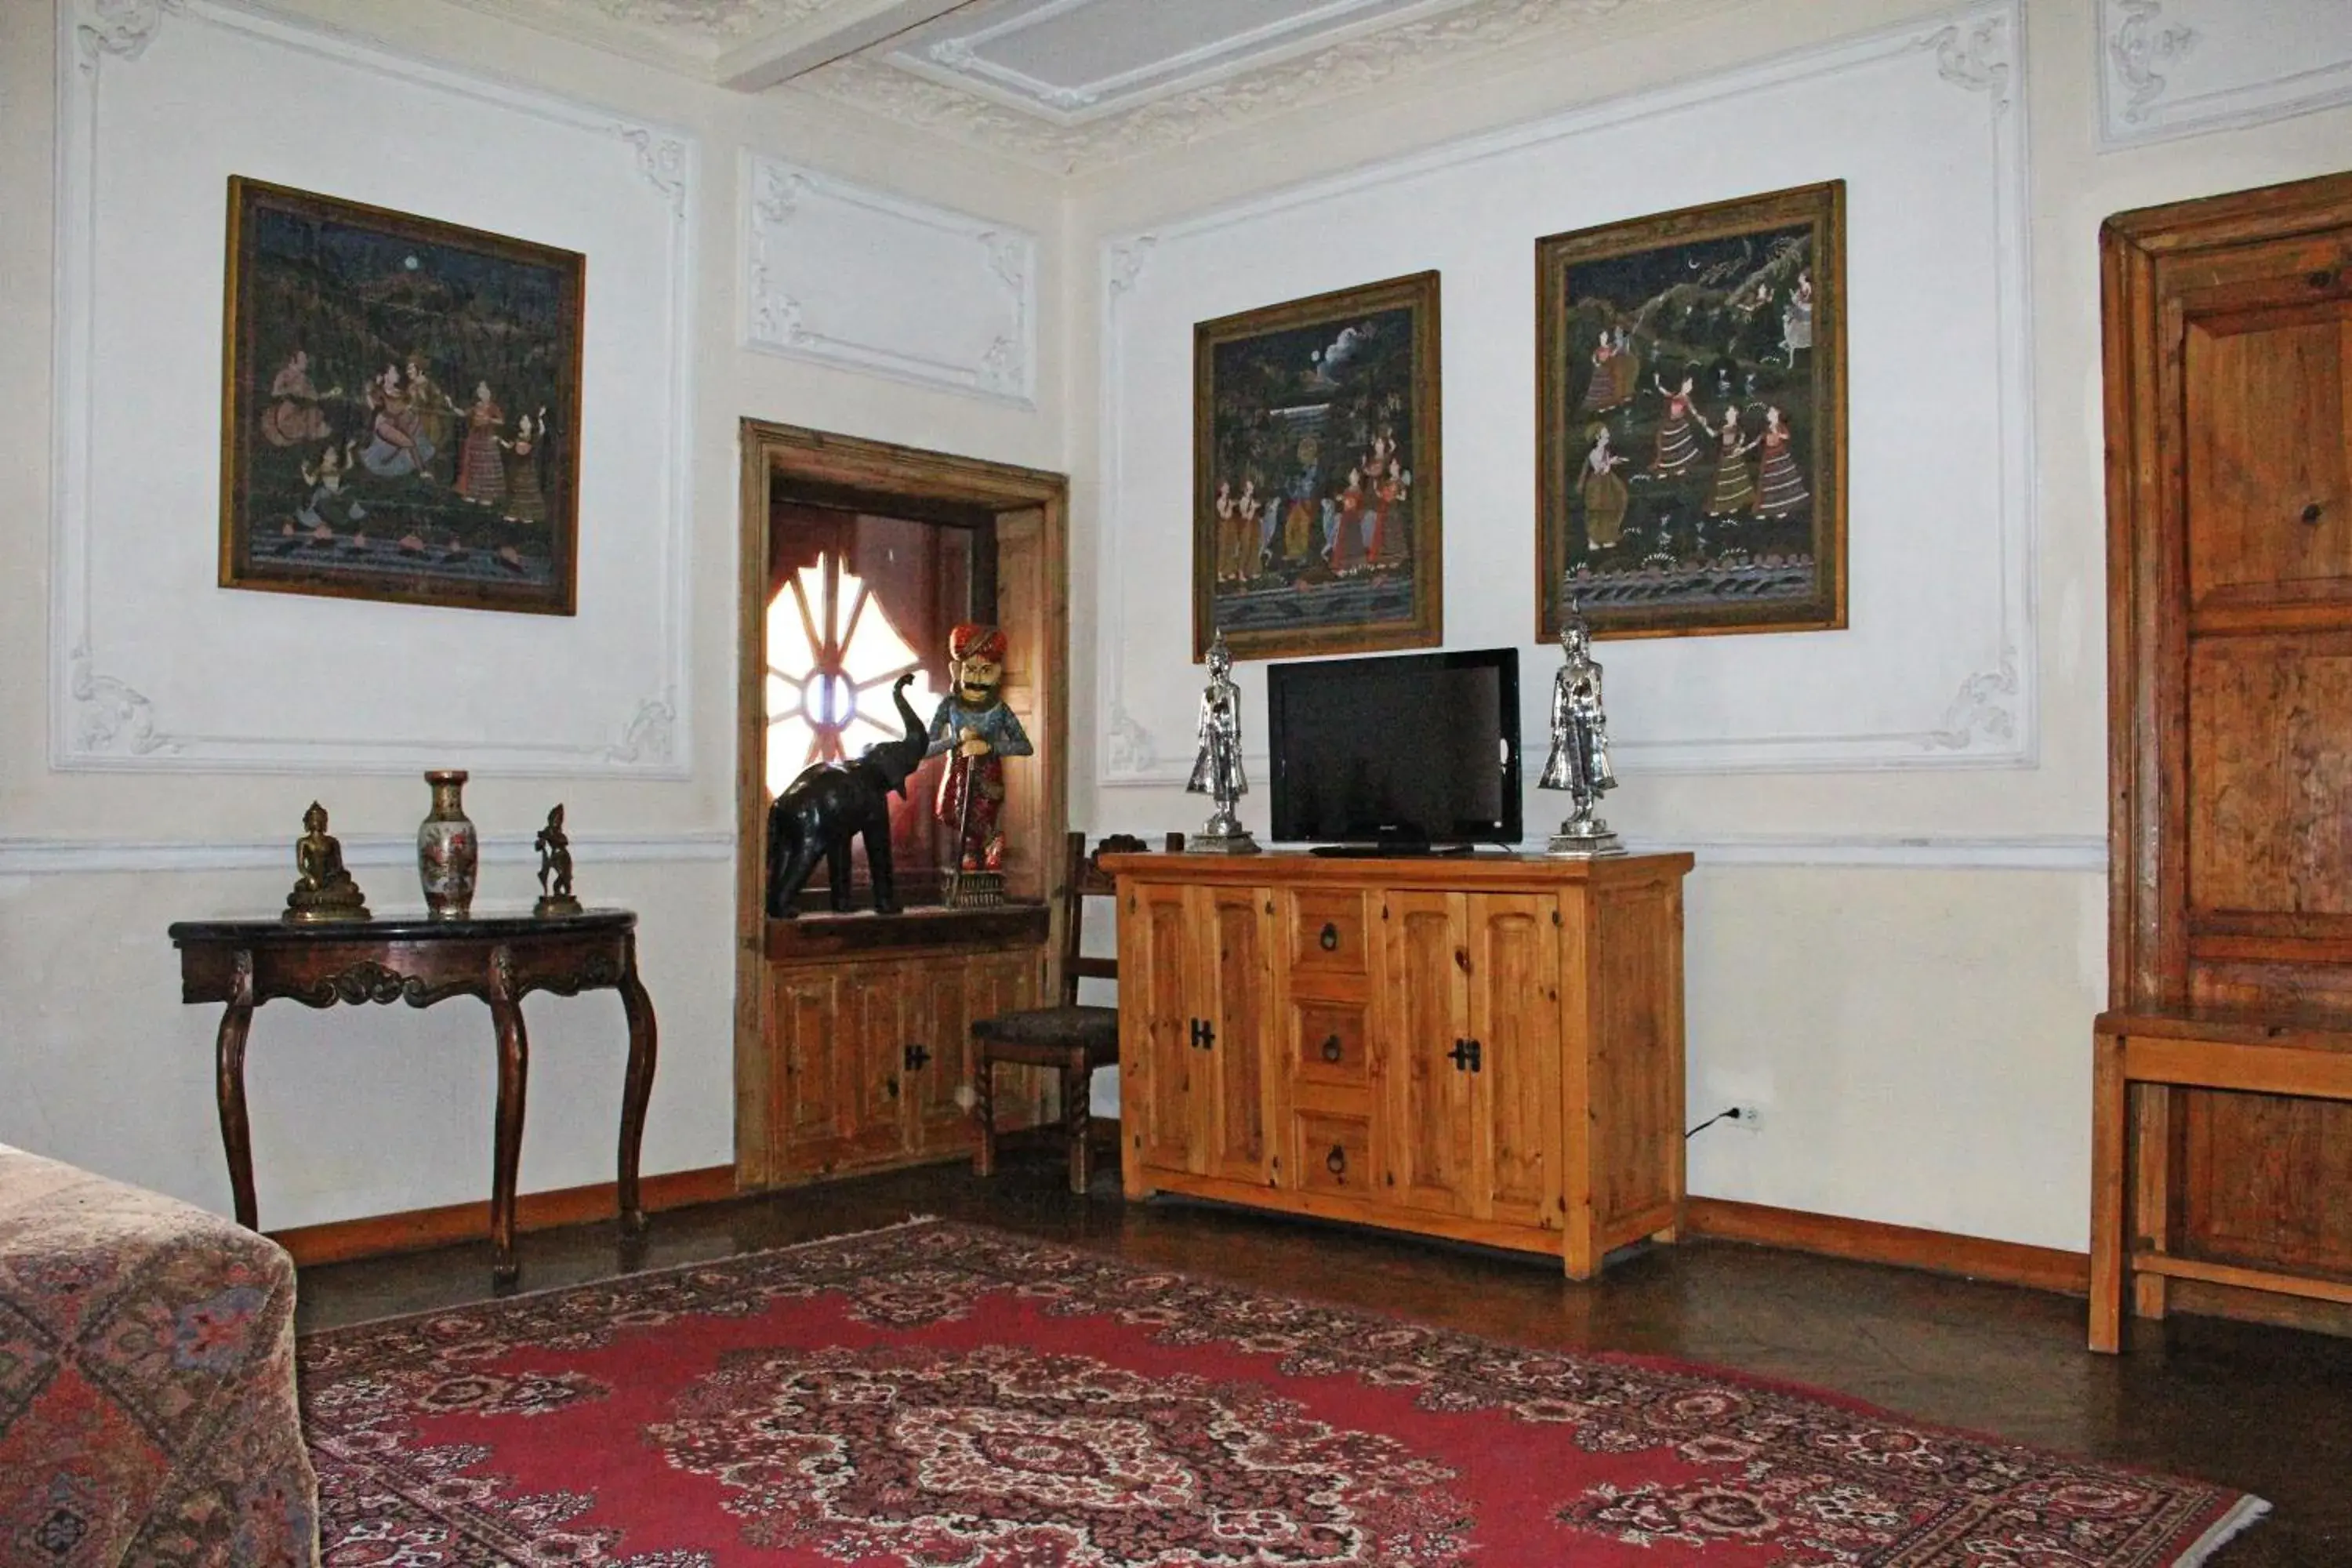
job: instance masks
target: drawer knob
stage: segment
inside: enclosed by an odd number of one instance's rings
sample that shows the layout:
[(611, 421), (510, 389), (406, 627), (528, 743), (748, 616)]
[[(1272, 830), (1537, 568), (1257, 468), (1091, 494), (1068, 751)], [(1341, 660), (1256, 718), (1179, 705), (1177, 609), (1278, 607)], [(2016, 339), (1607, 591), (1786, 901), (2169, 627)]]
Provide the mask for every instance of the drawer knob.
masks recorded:
[(1343, 1174), (1346, 1167), (1346, 1153), (1343, 1146), (1334, 1145), (1325, 1162), (1328, 1169), (1335, 1176)]
[(2314, 502), (2305, 506), (2300, 514), (2300, 521), (2306, 525), (2316, 525), (2323, 520), (2324, 509), (2319, 503)]
[(1335, 1033), (1326, 1037), (1321, 1046), (1322, 1059), (1329, 1063), (1337, 1063), (1341, 1060), (1344, 1053), (1341, 1037)]
[(1339, 934), (1335, 923), (1328, 921), (1322, 926), (1318, 940), (1320, 947), (1327, 952), (1336, 951), (1339, 944)]

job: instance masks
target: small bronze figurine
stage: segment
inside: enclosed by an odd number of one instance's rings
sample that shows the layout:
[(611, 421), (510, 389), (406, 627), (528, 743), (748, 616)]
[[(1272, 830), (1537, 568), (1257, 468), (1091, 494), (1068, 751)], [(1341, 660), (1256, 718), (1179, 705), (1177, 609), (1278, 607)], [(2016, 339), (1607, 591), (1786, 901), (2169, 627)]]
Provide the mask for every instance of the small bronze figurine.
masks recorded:
[(1549, 855), (1570, 859), (1625, 854), (1621, 839), (1596, 813), (1599, 795), (1618, 784), (1609, 756), (1607, 723), (1602, 705), (1601, 666), (1591, 658), (1590, 631), (1570, 583), (1563, 582), (1562, 598), (1567, 606), (1559, 635), (1565, 661), (1556, 676), (1551, 711), (1551, 750), (1538, 787), (1570, 793), (1572, 811), (1546, 847)]
[(339, 841), (327, 831), (329, 817), (324, 806), (314, 800), (304, 815), (305, 832), (296, 844), (298, 879), (287, 898), (283, 920), (299, 923), (370, 920), (362, 890), (343, 865)]
[(1210, 679), (1201, 700), (1196, 763), (1185, 787), (1188, 793), (1210, 795), (1216, 809), (1201, 831), (1192, 836), (1185, 847), (1190, 853), (1254, 854), (1260, 848), (1237, 816), (1238, 801), (1248, 790), (1243, 765), (1239, 689), (1230, 677), (1232, 657), (1220, 629), (1207, 652)]
[(534, 838), (534, 847), (541, 858), (538, 875), (542, 892), (534, 908), (534, 914), (541, 919), (582, 914), (583, 907), (572, 894), (572, 860), (563, 826), (565, 807), (560, 803), (551, 809), (545, 826)]

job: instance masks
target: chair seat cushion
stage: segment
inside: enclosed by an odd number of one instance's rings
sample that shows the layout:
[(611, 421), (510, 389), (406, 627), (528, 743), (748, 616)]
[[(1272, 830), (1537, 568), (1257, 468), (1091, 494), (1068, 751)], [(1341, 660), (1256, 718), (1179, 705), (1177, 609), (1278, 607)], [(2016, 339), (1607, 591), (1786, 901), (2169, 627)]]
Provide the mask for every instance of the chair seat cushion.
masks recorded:
[(990, 1046), (1029, 1047), (1054, 1049), (1085, 1047), (1090, 1058), (1111, 1059), (1116, 1058), (1118, 1031), (1117, 1008), (1105, 1006), (1074, 1005), (1031, 1009), (979, 1020), (971, 1026), (975, 1038)]

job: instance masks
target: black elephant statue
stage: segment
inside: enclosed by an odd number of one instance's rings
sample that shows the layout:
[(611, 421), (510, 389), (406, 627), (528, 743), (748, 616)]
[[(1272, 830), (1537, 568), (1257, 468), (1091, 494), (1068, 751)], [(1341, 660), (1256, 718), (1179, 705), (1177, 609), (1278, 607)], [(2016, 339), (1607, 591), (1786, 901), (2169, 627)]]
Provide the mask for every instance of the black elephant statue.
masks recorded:
[(850, 910), (852, 838), (864, 835), (877, 912), (898, 911), (891, 853), (889, 795), (906, 794), (907, 783), (929, 751), (926, 728), (903, 694), (915, 677), (911, 672), (898, 679), (891, 696), (906, 729), (903, 738), (870, 746), (856, 762), (817, 763), (797, 775), (771, 804), (767, 829), (767, 911), (772, 918), (793, 918), (799, 913), (794, 900), (821, 861), (828, 868), (831, 909), (839, 913)]

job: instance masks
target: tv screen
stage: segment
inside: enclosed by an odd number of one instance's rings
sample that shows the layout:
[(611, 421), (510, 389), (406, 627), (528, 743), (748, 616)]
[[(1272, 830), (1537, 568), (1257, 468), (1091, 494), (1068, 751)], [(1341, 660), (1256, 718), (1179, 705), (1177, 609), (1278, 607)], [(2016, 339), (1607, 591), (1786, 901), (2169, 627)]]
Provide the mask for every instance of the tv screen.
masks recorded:
[(1516, 648), (1497, 648), (1272, 665), (1267, 669), (1271, 763), (1271, 833), (1276, 840), (1360, 844), (1403, 849), (1444, 843), (1518, 843), (1522, 834)]

